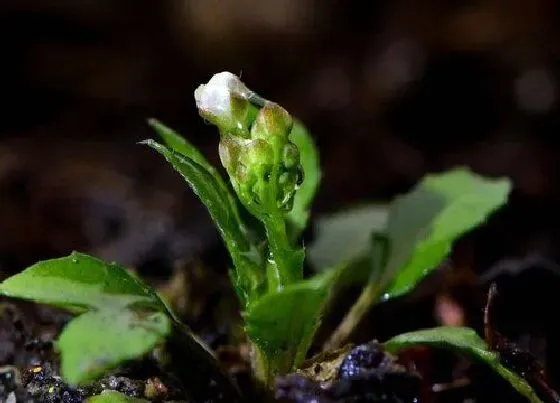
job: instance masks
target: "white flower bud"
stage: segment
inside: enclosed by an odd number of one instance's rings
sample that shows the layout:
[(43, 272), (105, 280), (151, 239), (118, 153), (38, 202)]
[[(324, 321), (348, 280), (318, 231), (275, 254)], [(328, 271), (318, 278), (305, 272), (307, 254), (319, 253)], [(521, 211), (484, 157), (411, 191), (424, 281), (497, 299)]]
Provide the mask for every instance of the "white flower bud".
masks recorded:
[(249, 92), (246, 86), (240, 80), (237, 76), (229, 72), (222, 72), (214, 75), (207, 84), (200, 85), (195, 91), (194, 95), (197, 107), (204, 115), (216, 117), (221, 120), (225, 120), (229, 121), (233, 119), (232, 102), (232, 98), (242, 99), (246, 99)]

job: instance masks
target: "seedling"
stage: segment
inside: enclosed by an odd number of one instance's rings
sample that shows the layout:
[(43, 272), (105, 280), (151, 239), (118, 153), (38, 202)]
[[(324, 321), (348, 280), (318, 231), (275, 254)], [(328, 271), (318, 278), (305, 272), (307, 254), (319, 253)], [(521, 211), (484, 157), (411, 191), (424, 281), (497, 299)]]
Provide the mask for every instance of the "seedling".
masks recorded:
[[(149, 120), (162, 141), (148, 140), (142, 142), (163, 156), (184, 179), (206, 207), (222, 238), (231, 258), (230, 278), (241, 305), (246, 333), (252, 349), (252, 367), (255, 377), (265, 385), (272, 386), (275, 377), (296, 370), (304, 361), (333, 291), (349, 283), (365, 284), (362, 294), (325, 347), (328, 351), (350, 340), (352, 330), (374, 304), (406, 293), (448, 256), (454, 243), (460, 236), (484, 222), (489, 215), (506, 203), (511, 186), (507, 179), (487, 179), (461, 167), (441, 174), (429, 174), (408, 194), (398, 197), (388, 206), (366, 206), (319, 221), (319, 237), (307, 250), (308, 259), (321, 273), (304, 279), (302, 267), (307, 252), (300, 239), (309, 219), (309, 209), (321, 178), (318, 154), (311, 137), (302, 125), (283, 108), (251, 91), (233, 73), (218, 73), (194, 92), (200, 116), (218, 128), (220, 160), (227, 174), (228, 182), (191, 143), (157, 120)], [(171, 362), (168, 368), (183, 381), (186, 390), (195, 401), (207, 398), (210, 384), (216, 385), (216, 400), (235, 401), (240, 399), (237, 389), (224, 374), (208, 349), (186, 328), (157, 294), (128, 271), (114, 263), (108, 264), (86, 254), (74, 253), (68, 257), (40, 262), (0, 284), (0, 292), (5, 295), (68, 308), (79, 314), (64, 330), (57, 343), (61, 356), (63, 377), (73, 385), (92, 381), (123, 363), (164, 347), (170, 351)], [(399, 336), (384, 343), (392, 353), (414, 344), (441, 345), (470, 353), (486, 362), (522, 393), (535, 401), (531, 388), (512, 372), (504, 368), (473, 331), (465, 328), (437, 328)], [(115, 392), (95, 397), (96, 402), (131, 401)]]

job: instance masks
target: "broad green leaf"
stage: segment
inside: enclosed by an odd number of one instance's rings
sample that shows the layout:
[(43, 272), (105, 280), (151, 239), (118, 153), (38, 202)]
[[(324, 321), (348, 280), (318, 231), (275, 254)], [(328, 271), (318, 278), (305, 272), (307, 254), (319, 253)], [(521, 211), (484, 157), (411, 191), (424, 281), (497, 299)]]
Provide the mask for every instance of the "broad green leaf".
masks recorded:
[(85, 400), (88, 403), (149, 403), (149, 401), (147, 400), (135, 398), (130, 397), (118, 392), (106, 390), (99, 395), (91, 397)]
[(387, 225), (388, 207), (381, 204), (368, 204), (337, 212), (327, 216), (318, 218), (315, 224), (315, 230), (318, 234), (316, 239), (307, 249), (307, 255), (313, 267), (319, 271), (334, 267), (363, 256), (369, 256), (371, 245), (371, 236), (374, 231), (383, 231)]
[(259, 348), (266, 358), (269, 369), (269, 375), (279, 373), (286, 373), (296, 368), (304, 359), (313, 337), (320, 323), (324, 306), (327, 299), (332, 281), (332, 276), (324, 275), (316, 279), (303, 281), (287, 287), (278, 292), (267, 294), (250, 307), (245, 314), (246, 326), (246, 331), (249, 337)]
[[(113, 263), (108, 264), (98, 259), (82, 253), (73, 252), (71, 256), (39, 262), (20, 273), (5, 280), (0, 286), (0, 294), (72, 309), (82, 314), (71, 321), (62, 332), (57, 346), (61, 353), (62, 371), (65, 379), (71, 383), (79, 383), (94, 379), (124, 361), (133, 359), (150, 351), (168, 336), (171, 325), (176, 319), (173, 313), (152, 289), (123, 268)], [(188, 352), (200, 371), (217, 372), (212, 357), (184, 326), (180, 332), (183, 338), (183, 351)]]
[(489, 350), (487, 345), (476, 333), (473, 329), (462, 327), (439, 327), (437, 328), (422, 330), (401, 334), (389, 340), (384, 343), (385, 348), (390, 352), (394, 354), (411, 347), (420, 346), (431, 346), (455, 350), (470, 356), (486, 364), (511, 384), (517, 391), (528, 399), (531, 403), (542, 403), (542, 402), (527, 382), (521, 377), (502, 365), (499, 360), (497, 354)]
[(292, 210), (287, 217), (293, 226), (294, 234), (293, 238), (297, 238), (306, 227), (309, 217), (309, 208), (318, 189), (321, 179), (321, 172), (319, 155), (312, 137), (308, 132), (301, 122), (296, 120), (289, 138), (297, 147), (300, 153), (300, 159), (304, 173), (304, 180), (301, 186), (296, 193)]
[(255, 245), (251, 244), (243, 224), (240, 220), (237, 210), (232, 207), (230, 193), (224, 191), (223, 187), (213, 174), (193, 159), (172, 150), (152, 140), (146, 140), (142, 142), (155, 150), (162, 155), (185, 180), (207, 208), (223, 239), (231, 255), (236, 271), (236, 286), (243, 300), (247, 301), (256, 296), (259, 289), (265, 281), (261, 254)]
[(92, 311), (79, 316), (70, 322), (63, 331), (56, 345), (62, 354), (61, 365), (62, 376), (71, 384), (81, 384), (95, 379), (127, 360), (132, 360), (149, 352), (157, 345), (162, 342), (171, 330), (171, 323), (169, 318), (164, 312), (146, 312), (125, 309), (121, 310), (112, 310)]
[(387, 231), (390, 247), (390, 255), (381, 281), (385, 292), (384, 298), (395, 297), (404, 294), (445, 259), (450, 252), (455, 241), (464, 234), (480, 225), (496, 210), (506, 203), (511, 189), (511, 182), (506, 178), (488, 178), (478, 175), (463, 167), (460, 167), (444, 173), (428, 175), (407, 194), (399, 197), (392, 203), (387, 224)]
[(152, 289), (145, 285), (134, 276), (116, 263), (107, 263), (83, 253), (73, 252), (70, 256), (42, 261), (7, 279), (0, 284), (0, 294), (63, 307), (72, 307), (94, 309), (118, 309), (133, 305), (149, 306), (167, 312), (167, 307)]

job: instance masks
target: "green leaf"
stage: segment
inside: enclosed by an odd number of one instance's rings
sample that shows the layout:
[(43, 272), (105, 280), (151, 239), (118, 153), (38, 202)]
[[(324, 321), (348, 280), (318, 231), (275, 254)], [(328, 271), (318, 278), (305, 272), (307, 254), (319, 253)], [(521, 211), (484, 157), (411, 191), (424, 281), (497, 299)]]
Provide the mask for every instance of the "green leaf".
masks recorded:
[(118, 392), (106, 390), (99, 395), (91, 397), (85, 400), (88, 403), (149, 403), (149, 401), (147, 400), (135, 398), (130, 397)]
[(391, 353), (396, 354), (405, 349), (417, 346), (431, 346), (455, 350), (468, 355), (486, 364), (511, 384), (517, 391), (528, 399), (531, 403), (542, 403), (542, 402), (527, 382), (521, 377), (502, 365), (499, 360), (497, 354), (489, 350), (485, 342), (472, 329), (463, 327), (439, 327), (437, 328), (422, 330), (401, 334), (389, 340), (384, 343), (385, 348)]
[(20, 298), (57, 306), (93, 309), (118, 309), (133, 305), (140, 305), (166, 311), (167, 307), (152, 289), (145, 285), (130, 273), (115, 263), (108, 263), (82, 253), (73, 252), (70, 256), (42, 261), (7, 279), (0, 284), (0, 294), (11, 297)]
[(296, 193), (293, 206), (291, 211), (288, 215), (288, 220), (292, 223), (294, 233), (292, 237), (297, 238), (306, 227), (310, 215), (309, 208), (318, 189), (321, 179), (321, 172), (319, 154), (312, 137), (300, 121), (295, 120), (289, 138), (297, 147), (299, 151), (301, 164), (304, 172), (304, 181)]
[(371, 238), (373, 231), (383, 231), (387, 224), (388, 206), (380, 204), (367, 204), (334, 213), (317, 219), (315, 225), (315, 230), (318, 234), (316, 239), (307, 249), (307, 256), (315, 270), (323, 270), (334, 267), (363, 256), (368, 256), (371, 249)]
[(511, 189), (511, 182), (506, 178), (486, 178), (476, 174), (462, 166), (445, 173), (428, 175), (407, 194), (397, 198), (391, 205), (387, 226), (390, 248), (390, 255), (381, 281), (385, 299), (404, 294), (445, 259), (450, 252), (455, 241), (464, 234), (480, 225), (496, 210), (506, 203)]
[[(158, 120), (153, 118), (148, 120), (148, 124), (155, 130), (162, 139), (167, 147), (180, 154), (194, 161), (203, 167), (208, 171), (213, 173), (217, 171), (206, 159), (200, 151), (184, 138), (175, 131)], [(219, 175), (215, 175), (220, 179)]]
[(71, 321), (62, 332), (57, 345), (62, 353), (61, 368), (62, 376), (71, 384), (80, 384), (96, 379), (123, 362), (137, 358), (149, 352), (157, 345), (163, 341), (170, 331), (172, 322), (164, 312), (137, 312), (130, 309), (123, 310), (113, 310), (91, 311), (80, 316)]
[(83, 253), (73, 252), (70, 256), (38, 262), (20, 273), (5, 280), (0, 286), (0, 294), (4, 295), (62, 307), (91, 310), (74, 319), (66, 326), (57, 343), (62, 355), (62, 374), (69, 383), (81, 383), (94, 379), (123, 361), (135, 358), (150, 351), (156, 344), (162, 341), (169, 332), (172, 313), (154, 291), (120, 266), (114, 263), (109, 264)]
[[(85, 254), (74, 252), (68, 257), (43, 261), (36, 264), (0, 284), (0, 294), (68, 308), (82, 313), (65, 327), (57, 343), (61, 356), (62, 375), (70, 384), (79, 384), (93, 380), (125, 361), (134, 359), (151, 351), (159, 344), (169, 346), (169, 354), (173, 355), (180, 348), (182, 358), (188, 357), (190, 365), (196, 368), (197, 374), (213, 380), (213, 385), (223, 391), (235, 389), (224, 374), (211, 353), (174, 314), (152, 289), (123, 268), (114, 263), (109, 264)], [(189, 393), (204, 393), (211, 385), (192, 381), (197, 377), (192, 376), (182, 380)], [(181, 340), (179, 348), (173, 340)]]
[(142, 142), (155, 150), (163, 156), (185, 180), (207, 208), (225, 243), (232, 258), (236, 270), (235, 285), (245, 303), (256, 297), (261, 287), (265, 282), (262, 258), (261, 253), (256, 246), (251, 243), (244, 226), (239, 217), (238, 210), (232, 206), (232, 197), (229, 191), (225, 191), (221, 181), (216, 179), (215, 175), (193, 159), (172, 150), (152, 140), (146, 140)]
[(324, 275), (315, 279), (302, 281), (287, 287), (278, 292), (267, 294), (250, 307), (245, 314), (246, 326), (246, 331), (249, 337), (259, 348), (265, 357), (268, 369), (267, 377), (277, 374), (284, 374), (294, 369), (303, 361), (312, 341), (314, 335), (320, 323), (324, 306), (328, 297), (332, 280), (331, 276)]
[(156, 119), (151, 118), (148, 122), (150, 125), (158, 134), (162, 139), (167, 147), (172, 150), (195, 162), (212, 175), (222, 194), (226, 196), (229, 201), (229, 208), (231, 213), (235, 215), (239, 226), (243, 226), (240, 217), (239, 219), (238, 205), (236, 200), (223, 178), (215, 167), (211, 165), (201, 152), (193, 145), (175, 131)]

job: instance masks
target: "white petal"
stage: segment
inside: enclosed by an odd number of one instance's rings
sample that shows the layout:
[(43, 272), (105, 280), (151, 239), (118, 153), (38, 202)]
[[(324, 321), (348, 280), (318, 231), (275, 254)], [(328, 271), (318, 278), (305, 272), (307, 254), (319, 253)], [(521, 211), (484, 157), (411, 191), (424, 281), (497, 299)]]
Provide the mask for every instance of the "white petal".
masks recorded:
[(202, 111), (215, 116), (231, 115), (231, 99), (232, 95), (239, 97), (245, 97), (248, 91), (244, 84), (240, 81), (238, 77), (229, 72), (222, 72), (214, 75), (207, 84), (201, 85), (196, 89), (194, 94), (197, 107)]

